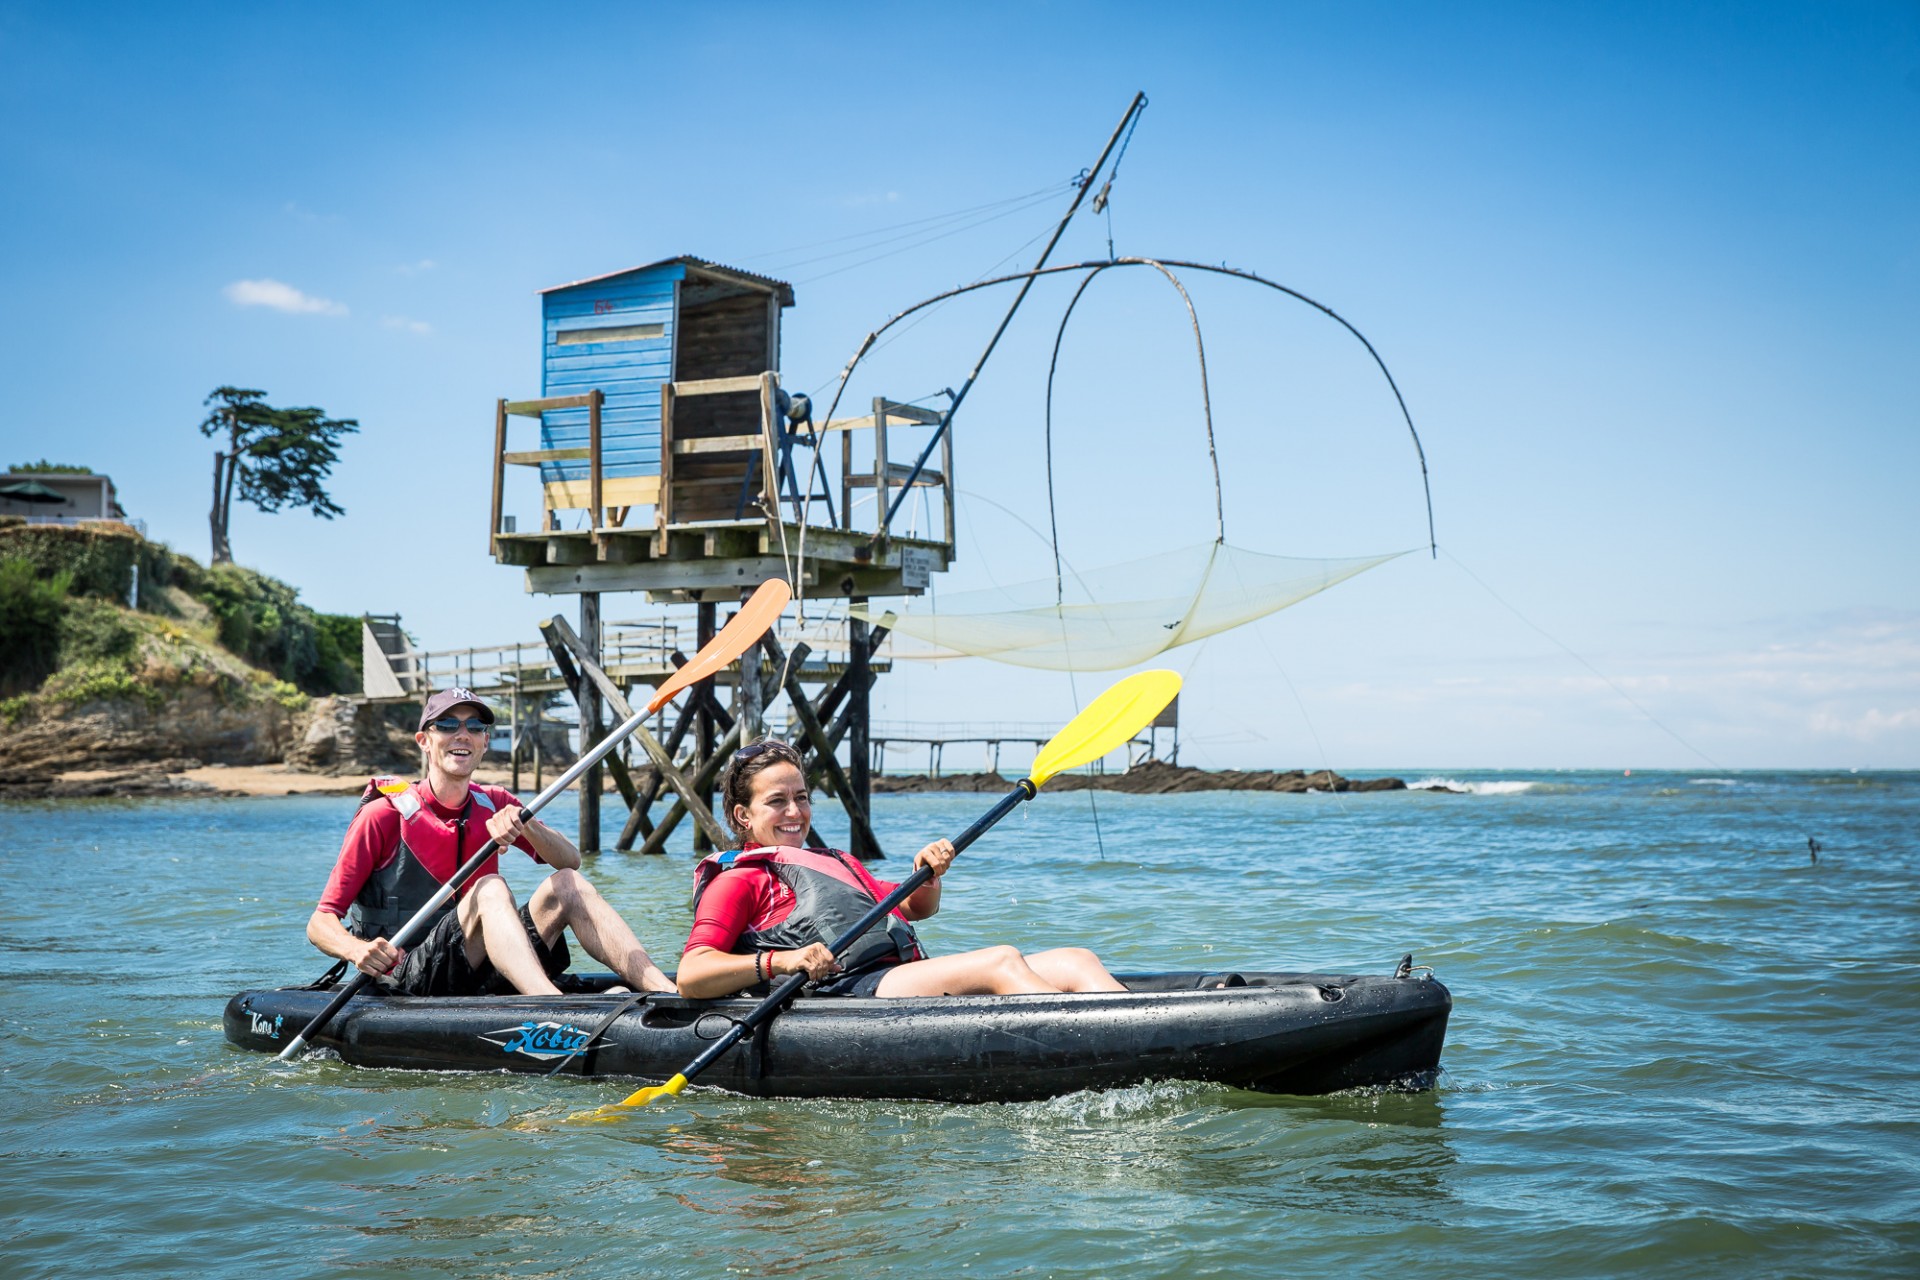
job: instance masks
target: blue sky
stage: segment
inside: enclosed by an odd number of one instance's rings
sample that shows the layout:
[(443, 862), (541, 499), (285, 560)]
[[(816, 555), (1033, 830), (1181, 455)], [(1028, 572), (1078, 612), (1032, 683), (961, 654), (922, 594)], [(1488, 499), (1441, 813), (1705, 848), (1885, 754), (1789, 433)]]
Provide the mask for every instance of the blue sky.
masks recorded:
[[(1459, 768), (1794, 766), (1920, 767), (1920, 432), (1920, 7), (1907, 4), (709, 6), (692, 12), (633, 6), (85, 6), (0, 3), (0, 463), (47, 457), (106, 470), (153, 535), (204, 557), (211, 448), (195, 431), (209, 389), (234, 382), (361, 421), (331, 486), (347, 517), (236, 515), (235, 553), (333, 612), (397, 612), (432, 647), (531, 638), (533, 620), (573, 602), (533, 596), (484, 554), (492, 400), (538, 393), (538, 288), (686, 251), (794, 281), (781, 373), (788, 386), (820, 387), (885, 316), (1035, 246), (1136, 89), (1151, 97), (1116, 184), (1111, 227), (1119, 251), (1245, 266), (1323, 300), (1369, 335), (1405, 392), (1430, 460), (1442, 558), (1407, 557), (1257, 625), (1168, 657), (1189, 676), (1182, 758), (1212, 765)], [(1350, 556), (1423, 543), (1417, 467), (1391, 399), (1357, 347), (1325, 319), (1236, 284), (1190, 280), (1207, 338), (1230, 540), (1261, 552)], [(1098, 284), (1069, 336), (1055, 413), (1064, 551), (1089, 567), (1210, 537), (1213, 511), (1184, 314), (1145, 277)], [(1037, 521), (1046, 503), (1037, 447), (1047, 354), (1070, 283), (1037, 288), (956, 424), (962, 556), (943, 591), (1038, 577), (1050, 555), (1003, 507)], [(966, 661), (885, 679), (882, 719), (1044, 721), (1073, 711), (1064, 679)], [(881, 353), (861, 394), (913, 398), (960, 382), (1005, 303), (953, 305)], [(810, 245), (1057, 186), (1053, 200), (892, 258), (810, 262)], [(1083, 218), (1054, 261), (1104, 256), (1108, 220)]]

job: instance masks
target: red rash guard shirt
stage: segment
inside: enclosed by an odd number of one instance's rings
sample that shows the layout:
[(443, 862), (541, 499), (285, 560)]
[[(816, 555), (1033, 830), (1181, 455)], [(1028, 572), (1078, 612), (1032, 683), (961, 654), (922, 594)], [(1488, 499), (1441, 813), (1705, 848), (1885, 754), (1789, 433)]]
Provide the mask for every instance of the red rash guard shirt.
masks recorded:
[[(421, 803), (421, 812), (404, 825), (408, 845), (425, 869), (444, 884), (465, 860), (489, 840), (485, 824), (498, 810), (519, 806), (519, 800), (505, 788), (475, 784), (470, 789), (484, 794), (497, 806), (492, 812), (476, 801), (468, 816), (465, 843), (457, 851), (454, 846), (459, 807), (450, 809), (438, 803), (424, 782), (415, 782), (410, 790)], [(320, 910), (344, 918), (369, 876), (390, 862), (399, 850), (403, 818), (393, 804), (375, 802), (361, 808), (347, 831), (335, 868), (318, 904)], [(498, 858), (490, 858), (467, 884), (498, 871)], [(524, 836), (513, 844), (538, 862), (543, 862)]]
[[(768, 928), (786, 919), (795, 904), (795, 894), (768, 867), (751, 864), (730, 869), (716, 877), (700, 897), (694, 924), (683, 952), (702, 946), (729, 953), (745, 930)], [(876, 903), (898, 885), (876, 879), (856, 860), (848, 861)], [(896, 908), (893, 914), (905, 920), (905, 914)], [(749, 842), (747, 850), (763, 847)]]

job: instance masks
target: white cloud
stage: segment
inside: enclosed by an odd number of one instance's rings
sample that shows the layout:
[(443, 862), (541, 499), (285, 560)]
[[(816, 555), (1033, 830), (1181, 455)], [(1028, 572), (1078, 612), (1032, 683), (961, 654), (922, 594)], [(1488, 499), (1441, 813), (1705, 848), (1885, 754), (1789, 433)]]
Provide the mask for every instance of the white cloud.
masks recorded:
[(1875, 707), (1858, 714), (1846, 715), (1823, 709), (1812, 715), (1808, 727), (1815, 734), (1845, 737), (1864, 743), (1920, 727), (1920, 708), (1903, 708), (1889, 713)]
[(395, 272), (404, 276), (411, 276), (431, 271), (437, 267), (437, 263), (431, 259), (422, 259), (412, 263), (403, 263), (394, 268)]
[[(1703, 753), (1741, 765), (1821, 766), (1833, 763), (1835, 751), (1873, 750), (1875, 767), (1908, 766), (1920, 753), (1920, 614), (1882, 610), (1791, 619), (1743, 645), (1635, 656), (1595, 655), (1604, 679), (1551, 652), (1466, 673), (1411, 673), (1401, 682), (1373, 679), (1332, 684), (1316, 692), (1318, 702), (1338, 706), (1347, 722), (1379, 721), (1400, 741), (1411, 740), (1408, 724), (1442, 725), (1490, 759), (1532, 754), (1547, 758), (1558, 740), (1575, 739), (1590, 753), (1569, 755), (1571, 763), (1588, 764), (1606, 751), (1659, 742), (1662, 729)], [(1697, 763), (1684, 754), (1672, 758), (1679, 766)], [(1444, 753), (1448, 741), (1441, 735), (1433, 748)]]
[(383, 316), (382, 325), (387, 328), (422, 335), (430, 335), (433, 331), (432, 326), (427, 322), (396, 315)]
[(307, 294), (293, 286), (271, 279), (235, 281), (224, 287), (223, 293), (235, 306), (246, 307), (260, 306), (291, 314), (319, 314), (344, 317), (349, 311), (344, 304)]

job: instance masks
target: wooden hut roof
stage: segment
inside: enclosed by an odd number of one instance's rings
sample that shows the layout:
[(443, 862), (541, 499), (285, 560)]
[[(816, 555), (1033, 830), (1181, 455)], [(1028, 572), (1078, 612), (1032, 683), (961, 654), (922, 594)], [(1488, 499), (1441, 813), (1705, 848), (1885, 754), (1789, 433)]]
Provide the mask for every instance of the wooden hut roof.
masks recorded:
[(711, 284), (732, 286), (737, 290), (776, 294), (782, 307), (794, 306), (794, 292), (789, 283), (712, 262), (689, 255), (681, 255), (634, 267), (568, 282), (540, 290), (543, 295), (561, 290), (604, 281), (673, 264), (683, 265), (690, 276)]

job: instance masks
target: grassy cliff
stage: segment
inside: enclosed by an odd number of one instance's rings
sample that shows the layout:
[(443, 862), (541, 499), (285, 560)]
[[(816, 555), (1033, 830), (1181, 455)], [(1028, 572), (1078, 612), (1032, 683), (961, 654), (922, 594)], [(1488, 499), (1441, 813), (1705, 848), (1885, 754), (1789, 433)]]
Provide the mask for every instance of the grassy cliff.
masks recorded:
[[(357, 690), (360, 684), (359, 618), (314, 612), (283, 582), (232, 564), (208, 568), (119, 524), (99, 523), (75, 526), (33, 525), (0, 517), (0, 721), (16, 739), (11, 769), (35, 768), (30, 740), (42, 740), (45, 766), (155, 753), (206, 758), (263, 757), (280, 748), (287, 717), (316, 695)], [(52, 750), (64, 729), (73, 740), (64, 749)]]

